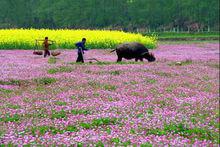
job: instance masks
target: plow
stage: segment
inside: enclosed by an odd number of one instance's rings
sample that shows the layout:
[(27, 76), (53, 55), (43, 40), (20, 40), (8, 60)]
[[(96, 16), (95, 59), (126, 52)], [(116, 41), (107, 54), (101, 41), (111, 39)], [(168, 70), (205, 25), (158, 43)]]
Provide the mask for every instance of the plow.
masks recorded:
[(95, 61), (100, 63), (101, 61), (95, 58), (87, 58), (89, 59), (84, 59), (90, 61), (91, 64), (93, 60), (94, 61)]
[[(35, 45), (33, 53), (35, 55), (43, 55), (43, 46), (42, 44), (44, 40), (37, 40), (36, 38), (35, 43)], [(54, 56), (58, 56), (62, 53), (56, 49), (58, 48), (58, 47), (56, 42), (51, 40), (49, 40), (54, 47), (53, 51), (51, 51), (51, 55)], [(92, 61), (98, 62), (102, 62), (96, 58), (84, 58), (84, 57), (83, 55), (84, 60), (86, 60), (90, 62), (88, 63), (92, 63)]]

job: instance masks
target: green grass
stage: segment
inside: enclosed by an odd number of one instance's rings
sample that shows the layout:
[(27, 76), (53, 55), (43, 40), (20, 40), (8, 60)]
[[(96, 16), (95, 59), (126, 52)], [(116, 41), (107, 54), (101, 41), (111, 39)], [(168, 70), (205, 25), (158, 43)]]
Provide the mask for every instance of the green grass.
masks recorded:
[(117, 88), (117, 86), (109, 84), (104, 84), (94, 81), (89, 81), (88, 84), (90, 86), (93, 88), (98, 89), (103, 89), (109, 91), (115, 91)]
[(56, 105), (60, 106), (64, 106), (68, 103), (60, 101), (56, 101), (55, 104)]
[(7, 108), (14, 109), (20, 109), (22, 107), (18, 105), (9, 104), (5, 106), (7, 106)]
[(116, 70), (117, 71), (111, 71), (110, 74), (112, 75), (116, 75), (114, 76), (119, 75), (120, 75), (120, 71)]
[(59, 66), (61, 67), (53, 68), (52, 68), (48, 70), (48, 74), (53, 74), (67, 72), (71, 72), (74, 70), (70, 67), (66, 66)]
[(103, 85), (103, 89), (109, 91), (115, 91), (117, 88), (117, 86), (108, 84), (104, 84), (106, 85)]
[(141, 143), (140, 147), (153, 147), (153, 145), (151, 143), (147, 142), (142, 144)]
[[(63, 129), (56, 128), (51, 126), (44, 126), (32, 127), (30, 131), (31, 131), (32, 135), (37, 136), (35, 135), (43, 135), (48, 132), (52, 133), (54, 135), (59, 134), (57, 133), (61, 134), (65, 132), (77, 132), (78, 130), (76, 126), (68, 125), (70, 126), (68, 126)], [(38, 134), (37, 133), (38, 131)]]
[(219, 41), (217, 40), (180, 40), (176, 41), (178, 40), (171, 41), (167, 40), (165, 41), (164, 39), (163, 41), (159, 41), (159, 44), (163, 45), (162, 44), (168, 45), (167, 44), (173, 45), (172, 44), (176, 45), (174, 44), (182, 44), (180, 45), (185, 44), (199, 44), (200, 46), (200, 44), (215, 43), (219, 43)]
[(65, 111), (63, 109), (62, 111), (56, 112), (57, 111), (52, 111), (51, 119), (62, 119), (67, 118), (67, 115)]
[(74, 109), (70, 111), (72, 112), (71, 113), (75, 115), (79, 115), (77, 114), (82, 115), (86, 115), (90, 114), (89, 110), (78, 109)]
[[(61, 129), (62, 128), (57, 128), (53, 126), (39, 126), (30, 128), (28, 131), (30, 131), (32, 135), (36, 136), (37, 135), (43, 135), (48, 132), (52, 133), (54, 135), (59, 133), (60, 134), (67, 132), (75, 132), (79, 131), (80, 128), (78, 127), (81, 127), (85, 129), (91, 129), (95, 127), (97, 127), (103, 125), (107, 125), (114, 124), (116, 123), (116, 119), (114, 118), (101, 118), (99, 119), (95, 119), (91, 121), (93, 122), (89, 123), (86, 123), (82, 122), (75, 126), (76, 125), (69, 125)], [(62, 111), (61, 113), (63, 113)]]
[(117, 144), (121, 142), (119, 138), (112, 138), (111, 141), (112, 142)]
[(160, 39), (163, 38), (161, 39), (166, 38), (206, 38), (215, 37), (219, 37), (219, 32), (205, 32), (201, 33), (203, 32), (197, 33), (199, 32), (194, 33), (182, 32), (176, 33), (178, 32), (157, 32), (153, 33), (147, 33), (144, 35), (152, 36), (156, 36)]
[(56, 82), (56, 79), (54, 78), (45, 77), (41, 78), (34, 79), (34, 81), (39, 85), (47, 85), (52, 84)]
[(5, 123), (10, 122), (18, 122), (20, 119), (20, 115), (16, 114), (12, 115), (12, 116), (8, 114), (4, 117), (1, 117), (0, 119), (0, 123), (2, 121), (3, 122), (7, 122)]
[(21, 81), (20, 80), (16, 80), (12, 79), (8, 81), (4, 81), (0, 80), (0, 85), (20, 85)]
[(55, 130), (57, 130), (53, 127), (47, 126), (37, 126), (39, 127), (35, 127), (31, 128), (31, 131), (32, 135), (35, 135), (33, 136), (38, 135), (44, 135), (45, 133), (50, 131), (50, 130), (54, 132), (55, 133), (54, 129)]
[(80, 123), (80, 126), (85, 129), (91, 129), (92, 127), (93, 126), (89, 123)]
[(163, 71), (159, 72), (157, 72), (159, 71), (155, 72), (155, 74), (163, 77), (172, 77), (172, 74), (167, 72), (161, 72)]
[(65, 130), (69, 132), (77, 132), (78, 130), (76, 126), (67, 126)]
[(107, 118), (103, 118), (93, 119), (91, 123), (83, 123), (85, 122), (80, 123), (80, 126), (85, 129), (91, 129), (92, 128), (101, 126), (114, 125), (117, 123), (117, 119), (115, 118), (111, 118), (105, 117)]
[(11, 90), (0, 88), (0, 93), (7, 94), (9, 94), (13, 92), (12, 90)]
[(146, 111), (149, 115), (153, 115), (154, 112), (152, 108), (147, 109)]
[(106, 117), (108, 118), (103, 118), (95, 119), (92, 121), (92, 125), (95, 126), (107, 125), (116, 124), (117, 119), (115, 118), (110, 118)]
[(165, 124), (163, 129), (158, 129), (160, 128), (154, 129), (148, 129), (146, 135), (155, 135), (159, 136), (166, 135), (171, 133), (172, 134), (178, 134), (186, 138), (188, 138), (194, 141), (194, 139), (205, 140), (210, 140), (216, 142), (216, 143), (219, 142), (219, 134), (210, 130), (202, 128), (196, 128), (198, 127), (193, 128), (189, 128), (181, 123), (179, 124)]
[(56, 57), (51, 57), (48, 59), (48, 63), (51, 64), (55, 64), (56, 62)]
[(174, 91), (176, 87), (177, 89), (177, 85), (176, 84), (172, 84), (168, 86), (165, 88), (166, 93), (167, 92), (172, 93), (173, 91), (173, 89)]
[(153, 84), (157, 82), (157, 80), (155, 79), (146, 79), (146, 81), (145, 79), (146, 83)]

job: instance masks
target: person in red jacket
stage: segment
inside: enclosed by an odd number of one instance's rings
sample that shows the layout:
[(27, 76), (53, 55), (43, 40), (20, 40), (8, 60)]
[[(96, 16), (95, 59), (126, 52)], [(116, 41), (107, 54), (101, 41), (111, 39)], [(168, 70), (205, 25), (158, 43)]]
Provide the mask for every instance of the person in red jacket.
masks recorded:
[(49, 46), (53, 44), (49, 43), (48, 37), (45, 37), (45, 39), (43, 43), (44, 53), (44, 59), (47, 55), (50, 56)]

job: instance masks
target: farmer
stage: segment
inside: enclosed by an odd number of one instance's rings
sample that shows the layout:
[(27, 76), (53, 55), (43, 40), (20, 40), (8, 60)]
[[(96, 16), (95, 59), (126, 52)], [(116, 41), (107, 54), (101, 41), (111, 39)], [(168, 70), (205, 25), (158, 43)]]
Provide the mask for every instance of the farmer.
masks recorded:
[(49, 46), (53, 44), (49, 43), (48, 37), (45, 37), (45, 39), (43, 43), (44, 53), (44, 59), (47, 55), (50, 56), (49, 47)]
[(84, 50), (88, 51), (86, 50), (89, 50), (85, 48), (86, 38), (83, 38), (82, 41), (75, 44), (78, 50), (78, 56), (76, 62), (80, 62), (84, 63), (84, 57), (83, 59)]

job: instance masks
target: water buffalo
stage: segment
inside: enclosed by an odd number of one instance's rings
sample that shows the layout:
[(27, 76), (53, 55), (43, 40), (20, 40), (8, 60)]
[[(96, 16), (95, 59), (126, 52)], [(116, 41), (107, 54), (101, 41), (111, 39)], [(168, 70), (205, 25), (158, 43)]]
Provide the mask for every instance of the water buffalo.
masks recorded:
[(138, 60), (143, 61), (143, 58), (147, 59), (150, 62), (152, 62), (156, 60), (155, 56), (151, 53), (148, 50), (143, 44), (135, 42), (131, 42), (133, 43), (127, 43), (121, 44), (116, 47), (116, 49), (111, 51), (112, 52), (116, 51), (118, 57), (117, 62), (123, 61), (122, 60), (122, 58), (129, 59), (127, 60), (131, 59), (135, 59), (136, 63)]

